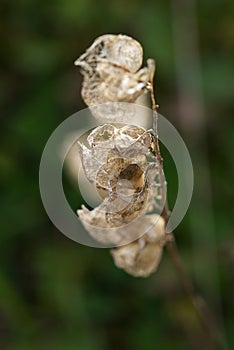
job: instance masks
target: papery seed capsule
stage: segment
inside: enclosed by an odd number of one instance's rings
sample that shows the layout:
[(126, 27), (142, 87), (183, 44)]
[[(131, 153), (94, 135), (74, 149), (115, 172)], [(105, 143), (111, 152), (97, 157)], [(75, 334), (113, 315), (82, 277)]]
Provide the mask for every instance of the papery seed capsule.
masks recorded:
[(143, 55), (143, 51), (141, 46), (139, 42), (128, 36), (124, 35), (104, 35), (97, 38), (92, 45), (88, 48), (86, 52), (82, 55), (75, 61), (75, 65), (81, 66), (85, 70), (91, 70), (95, 67), (97, 63), (102, 61), (109, 62), (113, 65), (117, 65), (130, 72), (134, 73), (141, 67), (142, 63)]
[[(79, 66), (84, 77), (81, 94), (83, 99), (88, 106), (91, 106), (108, 102), (134, 102), (142, 95), (148, 91), (148, 85), (154, 73), (153, 64), (148, 67), (140, 69), (143, 58), (143, 51), (141, 46), (137, 41), (130, 37), (125, 35), (105, 35), (96, 39), (92, 45), (88, 48), (86, 52), (75, 61), (75, 65)], [(96, 117), (100, 116), (99, 110), (91, 110)], [(114, 120), (118, 114), (118, 109), (113, 116)]]

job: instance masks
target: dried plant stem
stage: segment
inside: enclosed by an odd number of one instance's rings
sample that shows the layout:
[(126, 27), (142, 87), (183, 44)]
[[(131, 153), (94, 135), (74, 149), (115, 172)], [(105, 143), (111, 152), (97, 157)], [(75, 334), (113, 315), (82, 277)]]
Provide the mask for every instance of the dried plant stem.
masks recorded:
[[(220, 347), (220, 339), (218, 329), (216, 322), (207, 305), (203, 298), (196, 292), (192, 283), (186, 274), (184, 269), (182, 263), (173, 232), (169, 233), (166, 233), (167, 237), (166, 242), (166, 246), (179, 280), (185, 292), (192, 303), (197, 314), (200, 320), (204, 332), (206, 343), (207, 349), (215, 349), (219, 345)], [(163, 171), (163, 159), (161, 156), (158, 137), (158, 104), (156, 103), (154, 89), (152, 80), (149, 85), (149, 90), (151, 98), (152, 107), (153, 113), (153, 128), (155, 139), (155, 153), (162, 175)], [(165, 200), (164, 208), (163, 208), (162, 215), (167, 225), (170, 215), (170, 209), (169, 211), (167, 200)]]
[(160, 153), (159, 143), (158, 136), (158, 114), (157, 110), (159, 106), (156, 102), (154, 92), (153, 81), (150, 81), (149, 88), (152, 106), (153, 114), (153, 128), (155, 140), (155, 151), (157, 160), (160, 166), (162, 167), (162, 164), (163, 160)]
[(197, 314), (200, 320), (204, 333), (207, 349), (215, 349), (220, 343), (218, 328), (215, 321), (213, 316), (210, 311), (204, 299), (196, 292), (192, 283), (185, 273), (180, 256), (173, 233), (171, 233), (170, 241), (169, 239), (166, 244), (167, 250), (170, 256), (176, 272), (181, 284), (189, 299), (192, 303)]

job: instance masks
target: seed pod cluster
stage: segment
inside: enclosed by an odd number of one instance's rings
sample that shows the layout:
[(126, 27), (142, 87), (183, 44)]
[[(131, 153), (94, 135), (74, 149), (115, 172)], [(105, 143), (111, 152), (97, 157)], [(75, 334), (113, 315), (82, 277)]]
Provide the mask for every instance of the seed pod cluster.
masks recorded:
[[(111, 251), (115, 264), (131, 275), (145, 277), (155, 271), (160, 261), (165, 240), (165, 220), (159, 215), (164, 203), (165, 184), (159, 175), (160, 167), (154, 155), (155, 140), (151, 132), (142, 127), (111, 122), (101, 125), (90, 132), (85, 142), (78, 141), (80, 155), (84, 172), (88, 180), (93, 184), (102, 200), (101, 204), (91, 211), (83, 206), (78, 212), (79, 217), (84, 226), (91, 236), (105, 245), (116, 246)], [(148, 60), (148, 67), (140, 69), (142, 63), (143, 53), (141, 45), (135, 40), (125, 35), (105, 35), (96, 39), (89, 49), (74, 63), (80, 67), (84, 78), (82, 88), (82, 96), (87, 105), (91, 107), (100, 103), (121, 102), (135, 102), (138, 97), (146, 92), (154, 71), (154, 65), (152, 60)], [(105, 109), (98, 109), (99, 113), (105, 113)]]

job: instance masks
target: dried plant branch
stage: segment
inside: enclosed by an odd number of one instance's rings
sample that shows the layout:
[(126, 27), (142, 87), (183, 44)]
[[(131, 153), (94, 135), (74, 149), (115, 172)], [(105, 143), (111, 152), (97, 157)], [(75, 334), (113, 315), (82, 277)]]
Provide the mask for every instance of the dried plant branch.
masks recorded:
[(157, 160), (159, 165), (162, 166), (163, 159), (162, 158), (160, 152), (158, 134), (158, 111), (159, 106), (156, 102), (154, 90), (154, 76), (156, 69), (156, 65), (154, 60), (148, 60), (148, 65), (152, 67), (153, 66), (154, 66), (152, 69), (152, 73), (150, 77), (150, 80), (148, 85), (148, 89), (150, 93), (152, 107), (153, 113), (153, 128), (155, 139), (155, 151)]
[[(122, 102), (134, 103), (143, 93), (150, 92), (153, 115), (153, 132), (131, 125), (119, 126), (114, 124), (113, 116), (118, 117), (118, 110), (111, 109), (112, 122), (98, 127), (91, 132), (87, 139), (89, 148), (79, 142), (80, 151), (83, 167), (90, 182), (95, 183), (96, 188), (103, 196), (103, 202), (91, 212), (83, 206), (78, 214), (84, 226), (93, 237), (104, 244), (111, 243), (117, 245), (111, 251), (115, 264), (133, 276), (147, 277), (157, 269), (165, 245), (170, 256), (179, 280), (195, 309), (203, 327), (206, 341), (206, 349), (215, 349), (217, 344), (220, 344), (218, 328), (214, 318), (203, 298), (196, 292), (194, 287), (184, 270), (173, 232), (166, 233), (166, 227), (170, 217), (170, 212), (167, 202), (166, 186), (163, 170), (163, 159), (160, 152), (158, 133), (158, 105), (155, 98), (154, 85), (155, 62), (152, 58), (147, 60), (147, 67), (141, 68), (143, 53), (141, 45), (135, 40), (125, 35), (105, 35), (96, 39), (87, 51), (76, 60), (75, 64), (79, 66), (84, 77), (82, 88), (82, 96), (96, 118), (102, 117), (105, 110), (94, 106), (99, 103)], [(156, 208), (155, 198), (157, 194), (155, 186), (161, 187), (160, 197), (163, 207), (162, 213), (158, 215), (148, 208)], [(117, 186), (119, 179), (125, 195), (131, 193), (133, 199), (123, 207), (121, 199), (118, 195)], [(128, 230), (128, 238), (134, 238), (126, 243), (126, 235), (123, 226), (133, 221), (138, 218)], [(150, 166), (146, 161), (150, 156), (150, 149), (154, 155)], [(112, 228), (112, 233), (106, 234), (109, 228)], [(108, 210), (114, 206), (116, 211)]]

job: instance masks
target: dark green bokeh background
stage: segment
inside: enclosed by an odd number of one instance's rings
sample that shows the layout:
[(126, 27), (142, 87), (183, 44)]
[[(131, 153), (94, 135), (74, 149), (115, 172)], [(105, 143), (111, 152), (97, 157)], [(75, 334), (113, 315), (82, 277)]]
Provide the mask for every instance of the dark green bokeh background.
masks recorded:
[[(175, 275), (174, 269), (166, 252), (157, 273), (146, 279), (135, 279), (114, 266), (108, 250), (85, 247), (71, 241), (56, 230), (47, 217), (40, 199), (38, 180), (38, 168), (43, 147), (53, 130), (68, 116), (84, 107), (80, 97), (81, 77), (73, 62), (91, 43), (98, 36), (105, 33), (125, 33), (134, 37), (142, 43), (146, 57), (155, 57), (158, 63), (157, 82), (157, 96), (162, 114), (168, 117), (183, 135), (195, 164), (195, 174), (203, 176), (198, 164), (203, 148), (209, 159), (203, 158), (203, 165), (211, 176), (207, 184), (211, 191), (211, 197), (204, 187), (204, 197), (208, 196), (211, 200), (204, 203), (199, 191), (193, 200), (189, 212), (176, 232), (178, 242), (186, 270), (208, 302), (220, 323), (220, 329), (230, 347), (234, 346), (234, 310), (233, 295), (234, 245), (232, 221), (233, 217), (233, 176), (230, 171), (234, 152), (233, 103), (234, 3), (230, 0), (197, 1), (196, 5), (199, 40), (199, 52), (201, 59), (202, 94), (205, 102), (205, 138), (207, 146), (199, 143), (200, 134), (194, 135), (190, 144), (191, 130), (180, 121), (177, 106), (177, 86), (171, 1), (142, 1), (138, 0), (122, 1), (64, 0), (52, 1), (27, 0), (11, 1), (2, 0), (0, 20), (1, 56), (0, 98), (1, 102), (0, 159), (1, 200), (0, 219), (0, 348), (5, 350), (74, 350), (99, 350), (120, 349), (137, 350), (204, 349), (203, 335), (193, 309), (186, 297)], [(165, 165), (170, 198), (175, 198), (177, 180), (174, 165), (164, 149)], [(77, 208), (82, 204), (79, 195), (67, 180), (67, 191)], [(200, 184), (198, 176), (195, 182), (196, 189)]]

